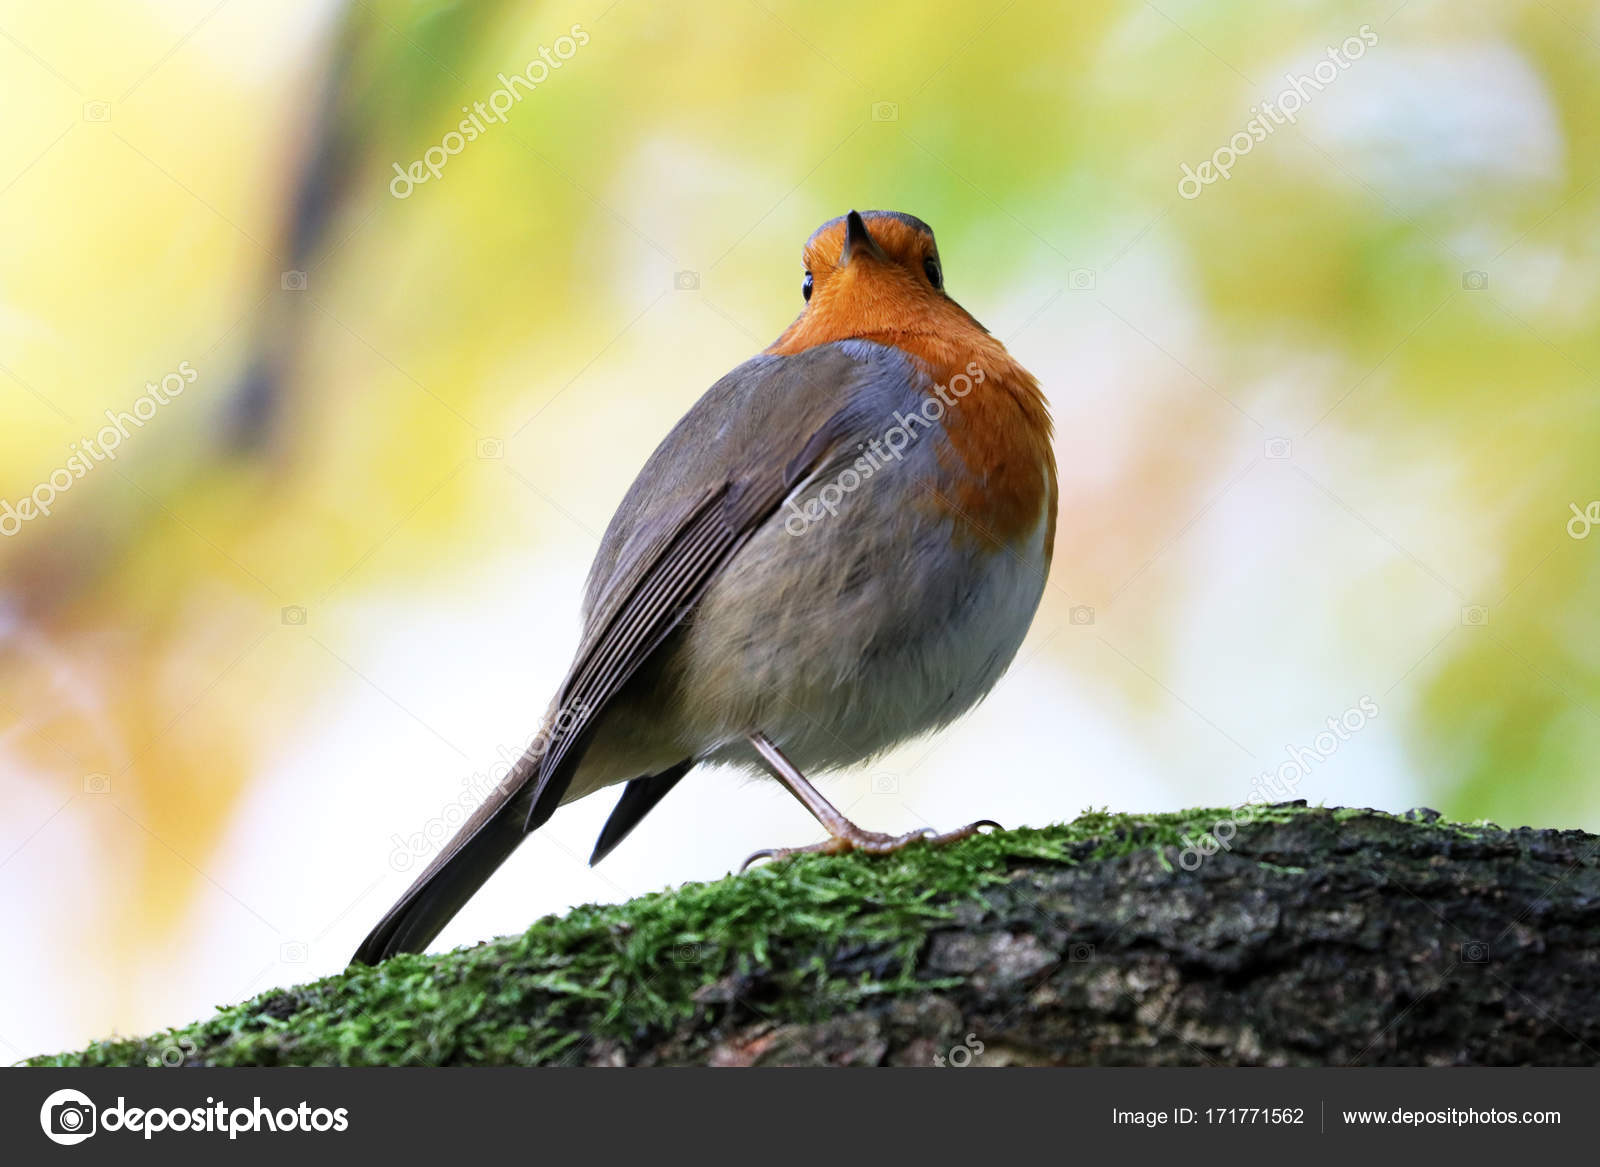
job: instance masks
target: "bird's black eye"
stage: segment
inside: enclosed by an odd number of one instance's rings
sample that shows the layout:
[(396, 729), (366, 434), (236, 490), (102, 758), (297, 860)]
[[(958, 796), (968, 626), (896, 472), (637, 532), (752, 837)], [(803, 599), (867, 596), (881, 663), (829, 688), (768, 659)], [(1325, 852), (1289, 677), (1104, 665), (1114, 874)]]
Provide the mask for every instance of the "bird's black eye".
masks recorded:
[(807, 271), (804, 276), (802, 287), (802, 295), (805, 300), (809, 301), (812, 295), (813, 289), (813, 276), (811, 272)]
[(942, 272), (937, 259), (930, 257), (924, 260), (924, 270), (930, 282), (935, 289), (942, 289)]

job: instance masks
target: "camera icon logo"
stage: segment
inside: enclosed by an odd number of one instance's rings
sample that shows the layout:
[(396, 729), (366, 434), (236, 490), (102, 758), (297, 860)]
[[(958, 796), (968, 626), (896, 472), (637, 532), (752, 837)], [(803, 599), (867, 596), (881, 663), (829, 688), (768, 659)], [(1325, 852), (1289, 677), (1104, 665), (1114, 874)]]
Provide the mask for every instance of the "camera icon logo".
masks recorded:
[(104, 101), (90, 101), (84, 103), (82, 112), (84, 122), (108, 122), (111, 118), (111, 104)]
[(1463, 626), (1476, 627), (1486, 626), (1489, 620), (1488, 608), (1481, 605), (1472, 605), (1461, 608), (1461, 622)]
[(698, 271), (688, 270), (683, 270), (675, 273), (674, 278), (674, 288), (678, 291), (694, 291), (700, 289), (700, 277)]
[(281, 284), (283, 291), (302, 292), (306, 290), (308, 282), (306, 272), (297, 270), (290, 270), (282, 273)]
[(871, 110), (872, 120), (880, 122), (890, 122), (898, 120), (899, 112), (899, 106), (897, 102), (881, 101), (873, 103)]
[(1069, 620), (1072, 625), (1083, 626), (1093, 625), (1095, 621), (1095, 608), (1085, 605), (1077, 605), (1069, 608)]
[(61, 1089), (52, 1093), (45, 1099), (40, 1112), (41, 1128), (48, 1139), (60, 1145), (75, 1145), (94, 1135), (97, 1129), (97, 1107), (83, 1092), (72, 1089)]
[(1488, 273), (1480, 270), (1470, 270), (1463, 273), (1462, 278), (1462, 286), (1464, 290), (1485, 290), (1488, 286), (1489, 278)]
[(504, 443), (502, 439), (491, 437), (478, 439), (476, 446), (476, 457), (481, 460), (496, 460), (502, 458), (504, 453)]
[(293, 964), (306, 963), (309, 954), (308, 945), (303, 941), (289, 941), (280, 944), (280, 962)]
[(701, 945), (693, 943), (681, 943), (674, 946), (672, 957), (674, 963), (684, 965), (699, 964), (707, 956)]
[(92, 773), (85, 776), (83, 780), (83, 793), (94, 795), (102, 795), (109, 794), (111, 790), (111, 779), (109, 775), (102, 773)]
[(1466, 964), (1483, 964), (1489, 961), (1489, 948), (1487, 944), (1481, 941), (1466, 941), (1460, 945), (1460, 962)]
[(304, 607), (297, 605), (291, 605), (282, 608), (281, 613), (282, 624), (290, 626), (304, 626), (307, 622), (307, 612)]
[(1071, 291), (1087, 291), (1096, 289), (1097, 275), (1095, 269), (1083, 268), (1071, 269), (1068, 278), (1068, 286)]
[(898, 794), (900, 786), (897, 775), (890, 773), (880, 773), (872, 776), (870, 783), (871, 792), (875, 794)]
[(1292, 443), (1290, 439), (1282, 437), (1266, 439), (1264, 446), (1264, 457), (1270, 460), (1288, 460), (1292, 455)]
[(1068, 959), (1070, 963), (1087, 963), (1095, 960), (1096, 950), (1094, 944), (1084, 943), (1075, 943), (1069, 948)]

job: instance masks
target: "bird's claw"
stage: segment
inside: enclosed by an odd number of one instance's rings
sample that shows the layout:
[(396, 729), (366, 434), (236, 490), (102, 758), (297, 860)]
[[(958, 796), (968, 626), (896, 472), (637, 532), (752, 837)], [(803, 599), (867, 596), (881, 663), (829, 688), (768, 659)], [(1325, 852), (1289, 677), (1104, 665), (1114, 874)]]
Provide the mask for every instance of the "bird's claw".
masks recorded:
[(759, 860), (766, 859), (776, 863), (804, 853), (815, 853), (835, 855), (856, 851), (877, 855), (892, 854), (915, 842), (922, 841), (934, 846), (955, 842), (975, 835), (984, 827), (1003, 829), (995, 820), (982, 819), (948, 832), (937, 833), (931, 828), (923, 828), (896, 836), (856, 829), (812, 845), (758, 850), (746, 858), (738, 870), (743, 873)]

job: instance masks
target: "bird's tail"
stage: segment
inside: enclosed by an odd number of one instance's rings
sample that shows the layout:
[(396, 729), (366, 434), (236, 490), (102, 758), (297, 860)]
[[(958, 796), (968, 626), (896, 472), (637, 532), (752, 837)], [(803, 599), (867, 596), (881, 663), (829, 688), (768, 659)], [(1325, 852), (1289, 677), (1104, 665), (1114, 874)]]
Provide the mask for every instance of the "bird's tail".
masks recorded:
[(352, 959), (370, 966), (401, 952), (422, 952), (525, 838), (526, 800), (513, 798), (494, 805), (487, 804), (463, 826), (444, 851), (430, 864), (366, 937)]
[(566, 762), (559, 773), (540, 781), (545, 755), (559, 732), (558, 709), (553, 701), (540, 730), (521, 757), (362, 942), (352, 961), (372, 965), (399, 953), (422, 952), (472, 896), (508, 858), (526, 836), (549, 819), (561, 801), (587, 745), (582, 739), (566, 752)]
[[(549, 820), (565, 796), (587, 743), (582, 738), (562, 757), (552, 773), (540, 775), (547, 749), (553, 740), (547, 732), (558, 719), (554, 705), (541, 732), (512, 769), (367, 936), (351, 959), (372, 966), (396, 954), (423, 951), (528, 835)], [(597, 862), (626, 836), (694, 764), (690, 758), (659, 773), (632, 780), (603, 831), (590, 863)]]

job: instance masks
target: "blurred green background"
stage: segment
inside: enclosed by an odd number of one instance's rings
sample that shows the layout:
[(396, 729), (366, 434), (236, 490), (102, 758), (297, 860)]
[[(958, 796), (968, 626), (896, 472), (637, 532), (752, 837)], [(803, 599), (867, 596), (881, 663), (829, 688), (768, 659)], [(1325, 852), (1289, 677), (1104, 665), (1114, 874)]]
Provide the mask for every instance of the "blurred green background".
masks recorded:
[[(800, 244), (817, 224), (852, 207), (905, 209), (935, 226), (951, 291), (1041, 378), (1057, 416), (1062, 503), (1055, 569), (1028, 645), (989, 703), (950, 731), (834, 781), (841, 803), (870, 828), (1061, 820), (1090, 804), (1137, 810), (1243, 802), (1306, 750), (1291, 796), (1544, 826), (1600, 828), (1590, 759), (1600, 738), (1599, 518), (1600, 10), (1558, 0), (1217, 3), (491, 3), (62, 2), (0, 4), (0, 222), (0, 649), (0, 919), (14, 951), (0, 986), (0, 1058), (186, 1021), (216, 1002), (334, 970), (411, 874), (406, 841), (442, 832), (532, 731), (573, 646), (582, 576), (609, 515), (654, 443), (714, 379), (770, 342), (799, 309)], [(722, 774), (696, 774), (598, 871), (582, 864), (609, 800), (591, 799), (559, 814), (441, 939), (463, 944), (569, 905), (722, 874), (754, 847), (810, 841), (818, 829), (790, 800)], [(1189, 192), (1178, 184), (1293, 87), (1302, 107)], [(531, 63), (544, 63), (471, 142), (447, 136)], [(125, 413), (113, 458), (84, 460), (83, 445)], [(435, 176), (397, 184), (434, 147)]]

